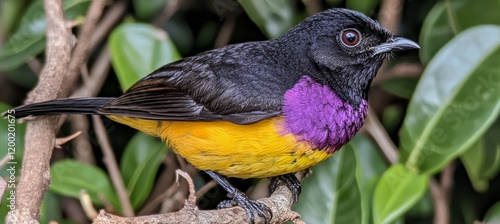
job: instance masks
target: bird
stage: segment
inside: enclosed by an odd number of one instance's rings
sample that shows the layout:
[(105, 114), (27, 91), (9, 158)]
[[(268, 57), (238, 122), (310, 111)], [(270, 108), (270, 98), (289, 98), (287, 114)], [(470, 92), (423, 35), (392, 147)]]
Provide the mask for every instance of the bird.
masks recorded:
[(418, 49), (419, 45), (409, 39), (395, 35), (370, 18), (359, 12), (341, 8), (332, 8), (310, 16), (279, 37), (270, 40), (238, 43), (211, 50), (164, 65), (138, 81), (119, 97), (99, 97), (58, 99), (22, 105), (14, 109), (16, 118), (45, 115), (76, 114), (102, 115), (155, 137), (161, 138), (176, 153), (198, 169), (205, 172), (226, 190), (230, 199), (219, 204), (219, 208), (242, 206), (252, 224), (259, 215), (267, 224), (273, 217), (268, 206), (247, 196), (228, 182), (227, 177), (244, 178), (271, 178), (270, 191), (274, 191), (279, 181), (283, 181), (293, 193), (293, 201), (297, 202), (301, 189), (300, 183), (293, 173), (309, 168), (330, 157), (351, 139), (363, 125), (368, 109), (368, 91), (372, 81), (384, 60), (399, 51)]

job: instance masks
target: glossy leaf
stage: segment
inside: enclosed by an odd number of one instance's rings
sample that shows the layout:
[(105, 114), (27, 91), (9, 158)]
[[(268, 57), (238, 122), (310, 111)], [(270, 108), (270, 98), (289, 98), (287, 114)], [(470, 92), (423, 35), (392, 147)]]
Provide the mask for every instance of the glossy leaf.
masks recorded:
[(65, 159), (67, 160), (61, 160), (52, 165), (51, 170), (51, 184), (49, 185), (49, 189), (59, 194), (76, 198), (79, 198), (80, 193), (83, 189), (88, 193), (93, 203), (97, 205), (103, 205), (103, 201), (101, 199), (103, 198), (113, 206), (116, 210), (120, 211), (121, 207), (114, 189), (106, 173), (97, 167), (85, 164), (75, 160)]
[(109, 41), (111, 50), (112, 62), (113, 67), (116, 73), (122, 89), (125, 90), (141, 78), (147, 75), (165, 64), (181, 59), (179, 53), (166, 32), (147, 24), (135, 23), (128, 23), (120, 26), (112, 32)]
[(499, 174), (500, 170), (500, 138), (498, 137), (500, 132), (500, 116), (496, 121), (485, 134), (483, 137), (484, 162), (482, 172), (482, 176), (489, 180), (493, 178)]
[[(500, 10), (500, 1), (484, 0), (471, 1), (467, 0), (451, 0), (447, 1), (442, 1), (437, 3), (427, 16), (424, 22), (421, 30), (419, 43), (421, 47), (420, 52), (420, 59), (426, 65), (442, 47), (455, 36), (462, 31), (473, 26), (484, 24), (500, 24), (500, 17), (497, 15)], [(458, 33), (454, 33), (451, 23), (455, 24)], [(451, 18), (455, 19), (450, 22), (450, 15), (447, 13), (452, 13)], [(449, 1), (450, 11), (446, 8)]]
[(488, 210), (483, 220), (483, 223), (500, 223), (500, 202), (497, 202)]
[(281, 35), (290, 29), (294, 24), (294, 2), (287, 0), (261, 0), (257, 1), (251, 0), (238, 0), (238, 1), (251, 19), (261, 30), (267, 37), (271, 39), (277, 37)]
[(359, 186), (361, 197), (361, 203), (362, 211), (361, 215), (362, 219), (360, 223), (367, 224), (372, 220), (371, 207), (374, 190), (377, 183), (387, 167), (384, 160), (380, 154), (379, 151), (372, 141), (366, 137), (358, 134), (341, 150), (352, 150), (355, 152), (356, 162), (356, 179)]
[(299, 202), (294, 207), (294, 211), (300, 212), (302, 220), (308, 223), (361, 223), (363, 219), (362, 216), (361, 195), (356, 178), (356, 158), (353, 149), (345, 148), (336, 153), (329, 159), (315, 166), (313, 170), (313, 174), (306, 178), (302, 186), (302, 192)]
[[(482, 135), (496, 119), (500, 110), (500, 53), (500, 26), (479, 26), (463, 32), (443, 48), (435, 57), (425, 70), (410, 102), (401, 132), (401, 162), (414, 172), (433, 173), (445, 166), (448, 162), (461, 154), (482, 136)], [(489, 37), (487, 40), (483, 39), (485, 35)]]
[(381, 87), (387, 92), (405, 99), (410, 99), (415, 89), (418, 82), (418, 79), (409, 77), (398, 77), (387, 80), (381, 84)]
[(497, 121), (476, 144), (474, 144), (460, 157), (467, 171), (470, 180), (475, 190), (479, 192), (485, 192), (489, 186), (489, 181), (497, 175), (500, 169), (500, 141), (498, 138), (498, 133), (500, 133), (500, 120)]
[(424, 194), (427, 188), (428, 176), (426, 175), (419, 175), (414, 173), (409, 170), (402, 164), (395, 164), (386, 171), (376, 186), (373, 202), (373, 210), (374, 222), (375, 224), (390, 223), (394, 221), (415, 205), (421, 198)]
[(143, 133), (137, 132), (129, 142), (126, 147), (120, 164), (120, 168), (124, 182), (129, 193), (131, 203), (134, 209), (138, 209), (149, 195), (151, 191), (158, 169), (162, 162), (167, 152), (165, 144), (163, 143), (157, 138), (152, 137)]
[(169, 0), (151, 0), (147, 1), (141, 0), (133, 0), (132, 2), (136, 13), (139, 18), (144, 19), (148, 19), (153, 17), (154, 16), (163, 9), (168, 1)]
[(478, 141), (474, 144), (460, 157), (467, 171), (467, 173), (472, 184), (476, 191), (483, 192), (487, 190), (488, 186), (488, 180), (482, 179), (482, 168), (484, 161), (484, 154), (483, 145), (482, 141)]
[(346, 3), (347, 8), (355, 10), (361, 12), (365, 14), (370, 15), (379, 2), (379, 0), (347, 0)]
[[(0, 50), (0, 70), (11, 70), (16, 68), (23, 64), (30, 58), (40, 53), (45, 49), (46, 21), (43, 5), (43, 1), (33, 1), (33, 2), (24, 14), (19, 27), (15, 33), (9, 38)], [(63, 3), (66, 18), (71, 20), (76, 18), (76, 17), (85, 15), (91, 0), (64, 0)]]

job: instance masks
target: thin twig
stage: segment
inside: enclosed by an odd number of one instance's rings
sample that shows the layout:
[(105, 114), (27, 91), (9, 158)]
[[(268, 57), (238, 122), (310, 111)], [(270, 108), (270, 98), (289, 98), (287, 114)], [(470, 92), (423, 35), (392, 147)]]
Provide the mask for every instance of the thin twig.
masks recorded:
[(429, 181), (429, 186), (433, 197), (434, 207), (434, 219), (433, 223), (436, 224), (448, 224), (449, 216), (448, 202), (445, 191), (444, 190), (434, 178), (430, 178)]
[(217, 186), (217, 182), (214, 180), (212, 180), (208, 182), (202, 187), (197, 191), (195, 196), (198, 198), (204, 195), (205, 194), (214, 187)]
[(90, 43), (90, 52), (93, 52), (102, 40), (104, 40), (110, 32), (118, 23), (124, 16), (127, 10), (128, 1), (115, 1), (113, 5), (110, 6), (108, 12), (107, 10), (102, 19), (95, 29), (92, 36)]
[(388, 135), (377, 116), (371, 108), (369, 108), (367, 118), (364, 127), (367, 131), (373, 138), (379, 146), (387, 160), (392, 164), (397, 162), (399, 157), (397, 148)]
[(401, 21), (403, 2), (402, 0), (385, 0), (381, 2), (381, 5), (378, 20), (380, 24), (388, 29), (393, 33), (397, 33), (398, 28)]
[(179, 0), (169, 0), (163, 10), (160, 14), (160, 16), (156, 18), (152, 25), (154, 25), (158, 27), (162, 26), (164, 24), (174, 15), (178, 8), (179, 4)]
[(74, 150), (74, 156), (77, 160), (87, 164), (95, 164), (96, 162), (94, 154), (92, 150), (92, 145), (89, 138), (89, 123), (87, 117), (84, 115), (73, 115), (68, 117), (71, 124), (71, 131), (77, 131), (77, 130), (83, 133), (72, 141), (72, 147)]
[(185, 206), (197, 207), (196, 206), (196, 197), (195, 195), (196, 193), (193, 181), (191, 177), (190, 177), (188, 173), (181, 170), (177, 170), (176, 173), (176, 182), (179, 183), (179, 179), (178, 181), (179, 176), (181, 176), (185, 178), (185, 179), (188, 183), (189, 195), (187, 201), (190, 203)]
[(379, 85), (390, 79), (402, 77), (409, 78), (415, 78), (415, 79), (419, 78), (422, 74), (424, 69), (422, 65), (418, 63), (399, 63), (392, 67), (388, 70), (380, 70), (380, 72), (373, 81), (372, 83), (372, 87), (375, 86)]
[(42, 69), (43, 65), (37, 58), (34, 57), (30, 59), (27, 62), (28, 67), (33, 71), (35, 75), (39, 76)]
[(452, 162), (446, 166), (441, 174), (441, 178), (440, 184), (446, 192), (450, 192), (452, 187), (453, 187), (454, 181), (453, 176), (455, 169), (455, 164), (452, 160)]
[(88, 193), (86, 191), (82, 190), (81, 192), (80, 190), (80, 195), (79, 197), (81, 205), (84, 210), (86, 215), (89, 219), (93, 219), (97, 217), (98, 214), (94, 207), (90, 197)]
[(92, 119), (96, 134), (104, 156), (103, 161), (107, 168), (109, 172), (111, 180), (116, 190), (123, 209), (123, 214), (128, 217), (134, 216), (134, 212), (125, 186), (119, 170), (118, 165), (116, 162), (115, 157), (103, 124), (101, 118), (97, 115), (93, 115)]
[(7, 163), (7, 162), (11, 160), (11, 155), (9, 154), (5, 155), (0, 161), (0, 169), (2, 169)]
[(99, 19), (100, 18), (107, 1), (102, 0), (98, 1), (92, 1), (86, 16), (86, 20), (81, 29), (80, 35), (78, 37), (78, 41), (76, 45), (72, 55), (72, 59), (70, 62), (68, 72), (65, 77), (64, 82), (66, 88), (62, 90), (60, 95), (64, 97), (68, 95), (71, 90), (74, 89), (75, 84), (78, 78), (78, 75), (81, 67), (86, 61), (90, 52), (90, 42)]
[(78, 131), (73, 134), (72, 135), (60, 138), (56, 138), (56, 142), (54, 147), (60, 149), (62, 145), (63, 145), (77, 137), (83, 132), (80, 131)]
[(96, 96), (101, 89), (105, 81), (108, 76), (111, 65), (111, 59), (108, 46), (105, 46), (98, 56), (90, 72), (90, 78), (86, 79), (82, 86), (75, 91), (70, 97), (87, 97)]
[(445, 7), (447, 12), (447, 16), (450, 26), (452, 29), (454, 35), (456, 36), (461, 31), (460, 26), (452, 4), (454, 4), (449, 0), (445, 0)]
[(323, 9), (321, 3), (321, 1), (315, 0), (302, 0), (302, 2), (304, 5), (308, 14), (308, 15), (312, 15), (321, 12)]
[(227, 45), (229, 42), (235, 26), (237, 14), (239, 14), (240, 10), (235, 10), (227, 16), (221, 28), (218, 36), (216, 39), (215, 44), (215, 48), (220, 48)]
[(144, 204), (143, 208), (138, 212), (138, 215), (144, 215), (151, 214), (156, 207), (161, 203), (161, 201), (157, 203), (155, 202), (157, 198), (164, 194), (165, 189), (168, 189), (173, 184), (175, 180), (174, 175), (175, 177), (175, 171), (179, 168), (179, 164), (178, 164), (176, 159), (177, 155), (173, 151), (169, 151), (164, 159), (165, 169), (160, 175), (155, 185), (153, 190), (148, 199)]

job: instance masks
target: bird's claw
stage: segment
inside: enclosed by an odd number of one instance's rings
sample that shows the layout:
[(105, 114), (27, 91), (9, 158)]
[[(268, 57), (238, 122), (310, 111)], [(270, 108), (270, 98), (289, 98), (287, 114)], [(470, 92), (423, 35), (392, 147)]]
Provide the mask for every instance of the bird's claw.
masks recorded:
[(299, 196), (301, 192), (301, 184), (299, 180), (297, 179), (293, 173), (289, 173), (291, 174), (279, 175), (281, 176), (271, 177), (270, 180), (271, 182), (268, 188), (269, 188), (269, 193), (272, 194), (276, 189), (280, 180), (284, 182), (288, 188), (292, 191), (293, 197), (293, 203), (297, 203), (298, 201)]
[(268, 223), (272, 218), (272, 213), (270, 208), (264, 204), (258, 201), (250, 199), (242, 193), (237, 193), (228, 195), (233, 199), (223, 201), (218, 204), (217, 208), (220, 209), (227, 208), (237, 206), (239, 206), (243, 208), (247, 214), (251, 224), (255, 223), (255, 219), (258, 215), (264, 219), (264, 223)]

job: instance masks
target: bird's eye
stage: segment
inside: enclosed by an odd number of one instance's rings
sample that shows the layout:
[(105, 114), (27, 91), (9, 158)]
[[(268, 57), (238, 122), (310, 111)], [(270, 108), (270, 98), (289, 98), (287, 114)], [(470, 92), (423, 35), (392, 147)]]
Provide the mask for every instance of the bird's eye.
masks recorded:
[(341, 40), (344, 45), (348, 47), (353, 47), (359, 44), (359, 43), (361, 39), (361, 35), (359, 31), (355, 29), (346, 29), (341, 32)]

